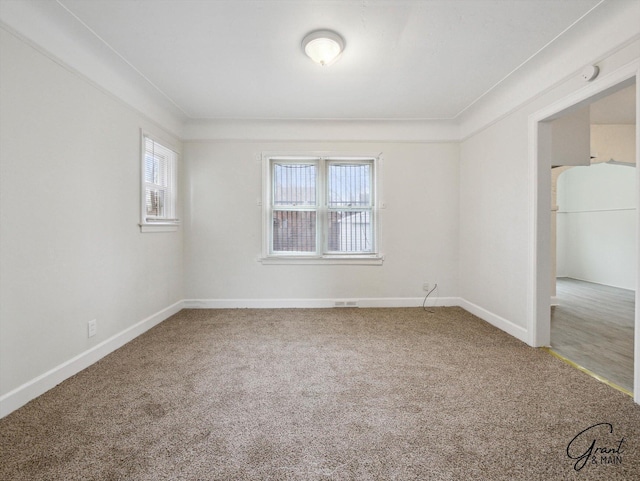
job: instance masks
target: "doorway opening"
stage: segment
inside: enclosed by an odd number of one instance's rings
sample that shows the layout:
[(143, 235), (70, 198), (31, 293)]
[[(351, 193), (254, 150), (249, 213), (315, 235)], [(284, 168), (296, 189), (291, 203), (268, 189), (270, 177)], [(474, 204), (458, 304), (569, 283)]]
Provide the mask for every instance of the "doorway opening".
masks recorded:
[[(578, 142), (583, 150), (579, 162), (565, 162), (557, 157), (558, 149), (558, 138), (563, 140), (565, 150), (560, 149), (562, 159), (573, 147), (570, 142), (581, 134), (561, 135), (554, 131), (554, 123), (559, 124), (570, 117), (583, 118), (586, 110), (588, 121), (586, 139), (590, 139), (591, 131), (590, 111), (600, 100), (628, 89), (635, 94), (631, 109), (634, 115), (634, 124), (631, 130), (634, 143), (630, 161), (636, 166), (638, 161), (638, 140), (640, 136), (635, 116), (639, 110), (637, 79), (640, 65), (636, 62), (582, 89), (571, 96), (530, 117), (530, 133), (532, 158), (530, 176), (532, 181), (531, 200), (532, 237), (529, 328), (530, 344), (534, 346), (551, 346), (561, 344), (562, 338), (552, 334), (551, 322), (552, 314), (552, 304), (558, 304), (559, 296), (565, 295), (570, 285), (565, 282), (556, 293), (556, 276), (564, 273), (556, 270), (556, 237), (554, 217), (596, 213), (588, 213), (568, 210), (559, 215), (552, 203), (553, 185), (551, 173), (553, 166), (582, 165), (591, 167), (574, 167), (570, 170), (592, 169), (590, 155), (591, 143), (585, 144), (588, 154), (584, 155), (584, 141)], [(635, 221), (630, 238), (632, 258), (627, 259), (627, 264), (632, 264), (631, 285), (614, 286), (631, 292), (633, 318), (630, 326), (633, 337), (630, 356), (633, 369), (627, 387), (633, 387), (635, 401), (640, 403), (640, 311), (637, 300), (637, 288), (640, 275), (638, 265), (638, 224), (639, 216), (637, 188), (639, 181), (638, 168), (621, 167), (632, 173), (636, 194), (627, 212)], [(603, 278), (591, 278), (586, 277), (577, 281), (591, 281), (593, 285), (613, 283)], [(585, 315), (578, 315), (581, 329), (591, 329), (584, 322)], [(567, 232), (564, 224), (564, 230), (562, 242), (567, 243)], [(598, 196), (585, 193), (587, 202)], [(569, 221), (579, 225), (584, 219), (576, 218)], [(586, 294), (587, 299), (594, 300), (596, 293)], [(599, 347), (593, 347), (603, 357), (607, 357)], [(600, 164), (616, 158), (598, 159)], [(577, 249), (585, 245), (573, 243), (572, 248)], [(604, 372), (603, 376), (612, 377), (611, 373)], [(618, 301), (612, 300), (613, 305), (620, 305)], [(581, 277), (575, 273), (567, 277)], [(581, 347), (574, 346), (574, 350), (579, 351)], [(594, 371), (601, 368), (592, 365)], [(567, 272), (565, 263), (561, 268)], [(601, 338), (609, 334), (601, 333)], [(571, 235), (579, 235), (574, 231)]]
[(635, 288), (636, 272), (636, 196), (638, 189), (635, 170), (635, 84), (588, 105), (590, 162), (582, 166), (552, 166), (551, 233), (552, 276), (551, 323), (551, 349), (564, 359), (623, 392), (632, 395), (633, 385)]

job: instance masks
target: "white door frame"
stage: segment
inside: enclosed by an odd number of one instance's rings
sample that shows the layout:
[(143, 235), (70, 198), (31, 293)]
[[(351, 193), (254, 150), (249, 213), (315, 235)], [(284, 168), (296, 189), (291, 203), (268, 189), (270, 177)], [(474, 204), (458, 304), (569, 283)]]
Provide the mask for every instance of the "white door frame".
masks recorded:
[[(550, 154), (551, 138), (551, 126), (550, 121), (574, 110), (585, 106), (635, 81), (636, 89), (636, 163), (640, 167), (640, 60), (636, 60), (590, 83), (583, 88), (535, 113), (529, 117), (529, 167), (528, 171), (529, 201), (529, 273), (527, 299), (527, 322), (528, 344), (535, 347), (550, 346), (551, 246), (551, 158)], [(640, 404), (640, 300), (637, 292), (640, 287), (640, 253), (636, 270), (636, 289), (634, 342), (634, 401)], [(640, 251), (640, 194), (636, 198), (637, 224), (637, 240), (636, 249)], [(640, 168), (636, 168), (637, 184), (640, 187)]]

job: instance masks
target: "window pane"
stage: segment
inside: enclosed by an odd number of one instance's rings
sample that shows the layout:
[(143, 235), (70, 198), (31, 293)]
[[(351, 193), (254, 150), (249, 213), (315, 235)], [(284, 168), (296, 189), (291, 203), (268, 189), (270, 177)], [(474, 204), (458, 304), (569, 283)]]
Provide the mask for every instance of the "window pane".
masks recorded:
[(329, 213), (328, 252), (373, 252), (371, 213), (370, 211), (333, 211)]
[(163, 186), (168, 186), (169, 180), (169, 175), (170, 163), (175, 161), (175, 153), (149, 138), (145, 138), (145, 181)]
[(169, 185), (169, 166), (167, 158), (156, 155), (145, 154), (145, 182), (154, 184), (165, 187)]
[(145, 188), (145, 194), (146, 216), (157, 216), (161, 217), (165, 216), (165, 191), (157, 189)]
[(295, 164), (275, 163), (273, 167), (273, 186), (274, 206), (312, 206), (316, 205), (316, 174), (317, 170), (315, 165), (303, 164)]
[(151, 183), (158, 184), (159, 170), (159, 163), (158, 158), (146, 152), (145, 159), (145, 182)]
[(330, 164), (328, 170), (328, 203), (329, 207), (367, 207), (371, 205), (371, 164)]
[(308, 211), (274, 211), (273, 216), (273, 251), (304, 252), (315, 253), (316, 249), (316, 213)]

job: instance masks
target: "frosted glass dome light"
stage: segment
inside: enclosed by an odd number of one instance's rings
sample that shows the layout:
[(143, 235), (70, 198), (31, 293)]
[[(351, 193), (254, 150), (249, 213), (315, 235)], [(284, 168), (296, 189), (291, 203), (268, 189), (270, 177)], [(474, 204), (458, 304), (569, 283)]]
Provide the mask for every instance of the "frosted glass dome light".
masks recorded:
[(305, 52), (313, 61), (323, 66), (328, 65), (335, 61), (340, 55), (344, 49), (344, 41), (337, 33), (327, 30), (318, 30), (310, 33), (303, 39), (302, 45)]

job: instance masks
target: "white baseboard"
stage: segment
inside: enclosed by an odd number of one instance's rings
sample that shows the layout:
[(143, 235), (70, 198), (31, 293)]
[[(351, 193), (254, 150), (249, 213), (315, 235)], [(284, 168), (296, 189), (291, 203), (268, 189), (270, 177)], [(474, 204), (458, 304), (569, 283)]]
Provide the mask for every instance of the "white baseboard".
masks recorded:
[[(393, 298), (303, 299), (188, 299), (184, 301), (184, 308), (200, 309), (275, 308), (323, 308), (346, 307), (379, 308), (423, 307), (424, 297), (417, 298)], [(471, 313), (522, 341), (527, 342), (528, 335), (526, 329), (483, 308), (464, 299), (456, 297), (436, 297), (427, 299), (426, 307), (451, 306), (461, 307)]]
[[(191, 299), (180, 301), (139, 322), (88, 350), (63, 363), (0, 397), (0, 418), (4, 417), (107, 355), (184, 308), (216, 309), (229, 308), (334, 308), (338, 302), (340, 306), (349, 307), (378, 308), (423, 307), (424, 297), (414, 298), (377, 298), (343, 299)], [(527, 330), (483, 308), (458, 297), (434, 297), (427, 300), (426, 307), (440, 307), (459, 306), (520, 340), (526, 342)]]
[(46, 372), (0, 397), (0, 419), (59, 384), (65, 380), (81, 371), (166, 319), (181, 310), (184, 302), (180, 301), (154, 314), (82, 353)]
[(620, 286), (615, 284), (599, 282), (600, 281), (591, 280), (573, 276), (558, 276), (558, 278), (563, 277), (569, 279), (571, 279), (585, 282), (599, 285), (609, 287), (613, 287), (619, 289), (635, 292), (635, 290), (633, 287), (625, 286)]
[[(359, 300), (359, 307), (380, 308), (420, 307), (422, 307), (425, 300), (423, 296), (418, 298), (368, 298)], [(442, 307), (459, 306), (459, 298), (455, 297), (429, 297), (424, 305), (427, 307)]]
[[(423, 305), (424, 297), (417, 298), (348, 298), (326, 299), (190, 299), (184, 300), (183, 308), (203, 309), (266, 308), (323, 308), (346, 307), (380, 308), (407, 307), (419, 307)], [(427, 299), (426, 306), (459, 306), (459, 299), (454, 297), (437, 297)]]
[(528, 332), (526, 328), (517, 325), (512, 322), (493, 313), (483, 308), (464, 299), (460, 299), (459, 306), (478, 317), (527, 344)]
[(560, 304), (558, 296), (551, 296), (550, 303), (551, 306), (559, 306)]

